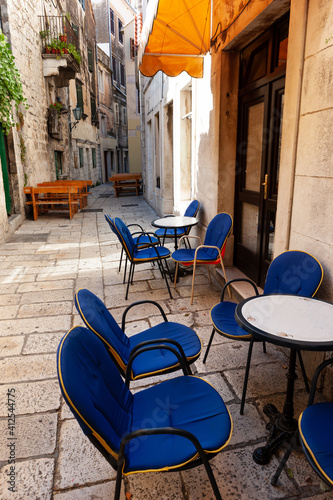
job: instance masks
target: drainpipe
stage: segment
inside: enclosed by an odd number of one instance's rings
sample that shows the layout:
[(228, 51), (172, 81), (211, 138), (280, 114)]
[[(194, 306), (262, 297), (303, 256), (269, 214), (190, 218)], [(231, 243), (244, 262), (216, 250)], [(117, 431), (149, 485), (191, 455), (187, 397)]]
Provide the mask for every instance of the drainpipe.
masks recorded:
[(108, 21), (108, 25), (109, 43), (109, 56), (110, 62), (109, 60), (110, 65), (111, 75), (111, 85), (113, 85), (113, 80), (112, 61), (112, 53), (111, 34), (111, 30), (110, 15), (109, 0), (106, 0), (107, 11)]

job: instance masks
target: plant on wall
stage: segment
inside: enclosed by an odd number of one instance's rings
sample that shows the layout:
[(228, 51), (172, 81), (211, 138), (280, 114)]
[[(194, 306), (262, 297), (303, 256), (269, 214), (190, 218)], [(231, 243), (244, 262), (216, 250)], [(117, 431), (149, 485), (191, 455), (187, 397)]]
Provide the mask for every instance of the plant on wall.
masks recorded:
[(7, 136), (12, 127), (16, 125), (12, 112), (12, 102), (14, 102), (17, 110), (21, 103), (28, 109), (23, 93), (22, 85), (20, 75), (16, 67), (9, 43), (7, 42), (7, 38), (0, 30), (0, 120), (4, 132)]

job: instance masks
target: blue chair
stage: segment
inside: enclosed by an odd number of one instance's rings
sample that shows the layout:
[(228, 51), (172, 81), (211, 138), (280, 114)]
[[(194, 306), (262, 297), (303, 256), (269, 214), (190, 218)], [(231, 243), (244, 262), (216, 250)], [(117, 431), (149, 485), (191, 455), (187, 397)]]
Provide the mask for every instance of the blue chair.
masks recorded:
[(114, 500), (119, 500), (122, 476), (149, 471), (177, 471), (203, 464), (210, 480), (216, 499), (221, 500), (221, 496), (208, 460), (221, 451), (230, 441), (232, 430), (232, 422), (230, 414), (218, 392), (208, 383), (197, 377), (183, 375), (163, 382), (133, 394), (123, 380), (99, 338), (90, 331), (82, 327), (75, 327), (64, 336), (59, 345), (57, 355), (58, 378), (62, 394), (83, 431), (111, 465), (117, 472)]
[[(283, 253), (273, 260), (268, 270), (264, 290), (264, 294), (280, 293), (300, 295), (310, 297), (316, 293), (322, 281), (323, 275), (323, 270), (321, 264), (313, 257), (307, 253), (302, 251), (295, 251), (291, 250)], [(224, 301), (224, 294), (227, 287), (234, 282), (244, 281), (249, 283), (253, 286), (255, 294), (259, 295), (257, 287), (251, 280), (245, 279), (233, 279), (226, 283), (221, 294), (221, 301), (211, 309), (211, 319), (213, 324), (213, 328), (203, 361), (205, 364), (214, 336), (215, 332), (230, 339), (235, 340), (250, 341), (241, 405), (240, 413), (243, 414), (249, 372), (254, 338), (238, 325), (235, 319), (235, 311), (237, 304), (232, 302)], [(300, 351), (298, 351), (299, 360), (305, 384), (308, 391), (308, 385), (303, 362)]]
[[(227, 238), (230, 234), (232, 229), (232, 217), (227, 213), (220, 213), (212, 219), (207, 228), (205, 239), (203, 245), (199, 237), (191, 236), (185, 236), (188, 238), (195, 238), (200, 241), (200, 245), (195, 249), (179, 249), (172, 253), (172, 258), (176, 263), (176, 267), (174, 281), (174, 287), (176, 288), (177, 275), (179, 263), (186, 266), (193, 265), (192, 291), (191, 294), (191, 304), (193, 304), (193, 298), (195, 277), (196, 265), (202, 264), (207, 265), (216, 265), (220, 263), (224, 274), (225, 281), (227, 281), (223, 260)], [(209, 271), (207, 267), (208, 273), (210, 279)], [(182, 242), (182, 237), (180, 243)]]
[[(170, 277), (170, 273), (166, 259), (170, 256), (170, 252), (167, 248), (151, 242), (146, 241), (144, 248), (141, 247), (142, 242), (141, 237), (135, 242), (126, 224), (120, 219), (116, 217), (113, 220), (114, 231), (120, 242), (127, 258), (130, 262), (130, 268), (127, 283), (125, 298), (126, 301), (128, 297), (129, 286), (133, 281), (134, 272), (136, 264), (151, 262), (157, 262), (160, 272), (166, 283), (170, 298), (172, 297), (167, 277), (167, 273)], [(163, 262), (165, 262), (166, 270), (163, 266)], [(110, 223), (111, 230), (112, 228)]]
[(275, 486), (282, 471), (299, 438), (302, 445), (306, 458), (313, 469), (322, 480), (332, 488), (333, 484), (333, 402), (324, 402), (313, 404), (317, 385), (318, 378), (322, 370), (333, 363), (332, 358), (325, 361), (319, 365), (315, 372), (312, 380), (310, 393), (307, 407), (299, 417), (298, 428), (278, 467), (270, 483)]
[[(155, 238), (152, 234), (144, 231), (141, 225), (137, 224), (128, 224), (127, 226), (128, 228), (133, 227), (137, 227), (141, 230), (131, 233), (134, 241), (138, 246), (139, 250), (145, 248), (151, 244), (155, 245), (159, 244), (159, 239)], [(105, 214), (105, 218), (111, 229), (114, 234), (118, 237), (117, 231), (114, 222), (113, 218), (109, 215)], [(124, 250), (122, 245), (118, 271), (119, 270), (120, 273), (123, 256)], [(127, 262), (127, 258), (126, 256), (125, 263), (124, 279), (123, 282), (125, 283), (126, 276)]]
[[(191, 328), (175, 322), (169, 322), (162, 308), (158, 303), (148, 300), (136, 302), (127, 307), (123, 314), (121, 329), (118, 325), (111, 314), (100, 299), (87, 289), (80, 289), (75, 296), (75, 306), (86, 326), (102, 340), (122, 375), (125, 376), (127, 366), (135, 352), (150, 346), (160, 344), (167, 344), (181, 353), (188, 363), (192, 363), (199, 357), (202, 347), (201, 340)], [(173, 352), (155, 347), (154, 350), (145, 350), (133, 363), (132, 369), (129, 373), (132, 380), (174, 371), (180, 368), (179, 363)], [(164, 321), (157, 325), (130, 337), (125, 334), (126, 317), (129, 310), (147, 303), (151, 304), (158, 308)]]
[[(166, 244), (165, 243), (165, 238), (170, 238), (175, 239), (175, 229), (164, 229), (160, 228), (155, 231), (155, 235), (160, 239), (162, 239), (162, 245)], [(193, 200), (187, 208), (183, 216), (192, 217), (196, 217), (197, 213), (198, 213), (200, 204), (197, 200)], [(184, 236), (188, 236), (188, 235), (192, 227), (185, 227), (183, 228), (176, 228), (176, 235), (178, 239)], [(169, 215), (165, 217), (171, 217), (174, 215)], [(186, 242), (186, 239), (183, 240)]]

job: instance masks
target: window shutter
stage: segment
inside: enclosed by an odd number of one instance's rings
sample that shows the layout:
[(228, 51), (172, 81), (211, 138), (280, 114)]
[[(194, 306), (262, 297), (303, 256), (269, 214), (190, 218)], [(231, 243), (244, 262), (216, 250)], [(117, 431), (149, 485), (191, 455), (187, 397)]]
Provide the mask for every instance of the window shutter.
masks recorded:
[(77, 99), (77, 106), (78, 106), (82, 109), (82, 113), (84, 111), (83, 100), (83, 94), (82, 85), (81, 85), (77, 83), (76, 85)]
[(119, 125), (119, 105), (118, 103), (114, 103), (115, 119), (116, 126), (117, 125)]
[(92, 50), (89, 46), (87, 50), (88, 58), (88, 68), (90, 72), (93, 72), (93, 55)]

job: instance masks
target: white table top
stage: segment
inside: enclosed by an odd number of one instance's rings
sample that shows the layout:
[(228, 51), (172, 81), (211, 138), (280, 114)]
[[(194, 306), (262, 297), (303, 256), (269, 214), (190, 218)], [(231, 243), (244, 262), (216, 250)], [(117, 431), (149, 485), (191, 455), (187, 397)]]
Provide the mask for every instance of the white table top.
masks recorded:
[(318, 300), (299, 296), (274, 294), (276, 295), (265, 295), (253, 298), (244, 302), (240, 307), (239, 316), (242, 316), (241, 320), (245, 322), (242, 326), (249, 331), (247, 327), (253, 327), (259, 332), (266, 333), (270, 336), (278, 338), (287, 342), (289, 340), (304, 343), (313, 343), (317, 344), (331, 342), (333, 345), (333, 304)]
[(196, 225), (198, 223), (198, 219), (194, 218), (196, 217), (178, 216), (172, 217), (168, 217), (162, 218), (155, 220), (152, 224), (157, 227), (162, 228), (181, 228), (183, 227)]

